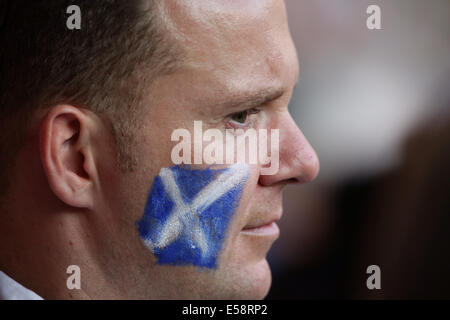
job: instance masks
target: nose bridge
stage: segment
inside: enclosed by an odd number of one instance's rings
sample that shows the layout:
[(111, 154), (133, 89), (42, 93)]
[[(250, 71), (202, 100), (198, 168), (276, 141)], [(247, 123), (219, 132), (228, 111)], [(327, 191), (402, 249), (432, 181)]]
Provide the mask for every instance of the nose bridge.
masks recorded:
[(286, 179), (295, 179), (299, 182), (308, 182), (312, 180), (317, 176), (319, 169), (319, 160), (314, 150), (299, 128), (294, 121), (289, 113), (287, 113), (283, 126), (280, 130), (280, 169), (283, 175), (281, 178)]

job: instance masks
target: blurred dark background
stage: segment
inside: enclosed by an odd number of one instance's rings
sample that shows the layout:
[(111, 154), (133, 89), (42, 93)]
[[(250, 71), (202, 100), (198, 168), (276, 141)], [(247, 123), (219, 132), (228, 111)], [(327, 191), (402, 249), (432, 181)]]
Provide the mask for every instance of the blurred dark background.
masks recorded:
[[(409, 299), (450, 298), (450, 66), (450, 0), (374, 0), (370, 1), (338, 0), (286, 0), (291, 31), (298, 53), (300, 64), (300, 78), (290, 106), (293, 117), (318, 154), (321, 164), (319, 176), (312, 184), (291, 186), (285, 190), (283, 219), (279, 222), (282, 234), (269, 253), (273, 282), (267, 299), (355, 299)], [(380, 5), (382, 30), (366, 29), (366, 8), (372, 4)], [(368, 265), (379, 265), (381, 272), (381, 290), (369, 290), (366, 285)]]

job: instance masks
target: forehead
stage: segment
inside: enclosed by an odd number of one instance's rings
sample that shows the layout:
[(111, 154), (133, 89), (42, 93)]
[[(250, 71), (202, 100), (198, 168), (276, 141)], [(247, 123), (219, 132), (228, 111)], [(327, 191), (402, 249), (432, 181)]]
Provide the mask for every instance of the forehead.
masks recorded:
[(166, 0), (163, 9), (165, 22), (171, 33), (184, 51), (184, 69), (195, 73), (197, 76), (207, 78), (209, 83), (214, 84), (222, 91), (236, 92), (249, 90), (256, 91), (259, 85), (285, 87), (289, 87), (295, 82), (298, 74), (298, 65), (296, 52), (289, 33), (284, 3), (282, 0), (204, 0), (194, 1)]

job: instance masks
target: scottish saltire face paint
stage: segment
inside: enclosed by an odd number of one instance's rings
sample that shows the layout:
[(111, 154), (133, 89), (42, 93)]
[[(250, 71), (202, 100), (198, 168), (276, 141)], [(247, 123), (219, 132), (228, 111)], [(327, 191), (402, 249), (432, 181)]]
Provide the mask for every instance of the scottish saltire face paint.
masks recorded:
[(176, 166), (161, 169), (159, 175), (155, 177), (146, 205), (143, 216), (137, 224), (140, 236), (144, 243), (155, 255), (159, 264), (184, 265), (192, 265), (209, 268), (216, 268), (217, 259), (223, 244), (228, 226), (234, 213), (238, 207), (239, 202), (249, 174), (249, 166), (242, 164), (237, 164), (223, 169), (194, 169), (183, 166)]

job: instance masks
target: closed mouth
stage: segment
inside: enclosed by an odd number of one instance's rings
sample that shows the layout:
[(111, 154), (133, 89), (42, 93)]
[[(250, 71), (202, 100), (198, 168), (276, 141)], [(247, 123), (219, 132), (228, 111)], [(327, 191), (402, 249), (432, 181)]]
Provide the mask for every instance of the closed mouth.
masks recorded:
[(279, 228), (276, 222), (278, 220), (272, 220), (270, 222), (256, 226), (247, 226), (243, 228), (241, 232), (246, 234), (261, 235), (278, 235), (279, 233)]

